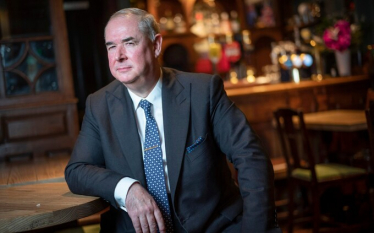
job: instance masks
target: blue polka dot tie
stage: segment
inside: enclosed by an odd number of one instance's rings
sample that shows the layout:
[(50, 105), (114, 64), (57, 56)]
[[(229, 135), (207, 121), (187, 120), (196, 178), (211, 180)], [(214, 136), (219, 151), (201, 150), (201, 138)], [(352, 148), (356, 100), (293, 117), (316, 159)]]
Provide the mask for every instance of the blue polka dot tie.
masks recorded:
[(144, 109), (146, 118), (145, 142), (144, 143), (144, 165), (147, 184), (148, 190), (155, 200), (162, 213), (166, 227), (168, 233), (173, 231), (173, 227), (167, 193), (166, 188), (164, 172), (161, 145), (160, 138), (158, 128), (155, 120), (151, 113), (151, 108), (152, 104), (146, 100), (140, 100), (139, 106)]

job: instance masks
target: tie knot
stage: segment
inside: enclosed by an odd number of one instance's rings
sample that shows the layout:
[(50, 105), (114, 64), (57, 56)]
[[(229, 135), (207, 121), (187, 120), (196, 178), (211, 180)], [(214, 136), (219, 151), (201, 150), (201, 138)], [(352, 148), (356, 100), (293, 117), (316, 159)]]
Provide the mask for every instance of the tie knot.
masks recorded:
[(150, 113), (151, 108), (152, 104), (153, 103), (148, 102), (148, 101), (144, 99), (140, 101), (139, 106), (144, 109), (144, 110), (147, 114)]

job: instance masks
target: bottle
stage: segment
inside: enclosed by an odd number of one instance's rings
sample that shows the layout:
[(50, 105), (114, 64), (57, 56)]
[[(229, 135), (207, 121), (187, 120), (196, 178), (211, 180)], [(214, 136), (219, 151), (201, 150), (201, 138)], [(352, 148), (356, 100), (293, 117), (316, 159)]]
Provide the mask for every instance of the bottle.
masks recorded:
[(208, 45), (209, 43), (208, 56), (209, 58), (213, 64), (214, 73), (217, 73), (217, 64), (221, 56), (221, 44), (216, 42), (215, 41), (214, 34), (213, 36), (212, 34), (208, 36)]
[(221, 27), (219, 26), (221, 26), (219, 17), (218, 13), (213, 13), (212, 12), (211, 17), (212, 33), (216, 34), (220, 34), (221, 32)]
[(235, 63), (239, 61), (241, 57), (241, 52), (239, 43), (236, 41), (234, 41), (231, 33), (227, 33), (226, 36), (226, 43), (224, 46), (225, 53), (230, 63)]
[(230, 12), (231, 20), (230, 19), (231, 29), (234, 34), (235, 34), (240, 32), (240, 24), (238, 18), (238, 13), (236, 11), (232, 11)]
[(242, 33), (242, 37), (243, 55), (243, 59), (245, 63), (248, 67), (249, 66), (253, 67), (255, 64), (255, 58), (253, 53), (254, 49), (254, 47), (251, 40), (250, 31), (248, 30), (243, 30)]
[(166, 25), (166, 29), (168, 32), (172, 32), (174, 30), (175, 26), (171, 11), (170, 12), (169, 10), (165, 12), (165, 15), (167, 20)]
[(228, 13), (224, 12), (222, 12), (221, 15), (221, 33), (224, 34), (231, 33), (231, 25), (230, 25)]
[(184, 20), (182, 15), (178, 13), (178, 14), (175, 15), (173, 20), (175, 24), (175, 32), (178, 33), (182, 33), (186, 32), (186, 24)]
[(196, 12), (195, 15), (195, 24), (191, 27), (190, 31), (194, 34), (200, 37), (204, 37), (207, 36), (207, 32), (208, 30), (205, 25), (204, 22), (204, 17), (202, 12)]

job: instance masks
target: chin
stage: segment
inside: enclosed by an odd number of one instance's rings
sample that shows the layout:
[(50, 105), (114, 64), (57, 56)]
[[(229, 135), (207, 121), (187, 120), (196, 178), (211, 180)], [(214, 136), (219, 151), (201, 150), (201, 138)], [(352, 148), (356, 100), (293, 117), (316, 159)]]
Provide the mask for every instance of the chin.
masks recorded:
[(129, 77), (123, 78), (125, 77), (120, 77), (115, 79), (117, 79), (117, 80), (124, 84), (131, 84), (135, 83), (138, 79), (138, 77)]

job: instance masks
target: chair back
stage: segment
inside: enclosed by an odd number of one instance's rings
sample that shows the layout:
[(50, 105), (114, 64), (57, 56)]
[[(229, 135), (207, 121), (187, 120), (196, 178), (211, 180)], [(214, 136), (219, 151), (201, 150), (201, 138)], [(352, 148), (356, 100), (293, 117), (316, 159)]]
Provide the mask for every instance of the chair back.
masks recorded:
[(374, 173), (374, 101), (370, 101), (368, 105), (368, 107), (365, 111), (368, 129), (369, 136), (370, 150), (370, 172)]
[(367, 94), (366, 96), (366, 100), (365, 109), (368, 109), (370, 106), (369, 107), (370, 103), (370, 102), (374, 101), (374, 90), (372, 88), (368, 88)]
[(289, 108), (281, 108), (276, 111), (273, 114), (275, 118), (277, 130), (281, 144), (282, 149), (288, 168), (288, 176), (290, 177), (293, 171), (298, 168), (307, 169), (311, 171), (312, 178), (311, 181), (313, 182), (317, 182), (316, 174), (315, 169), (315, 163), (314, 156), (312, 152), (309, 140), (304, 121), (303, 112), (299, 111)]

